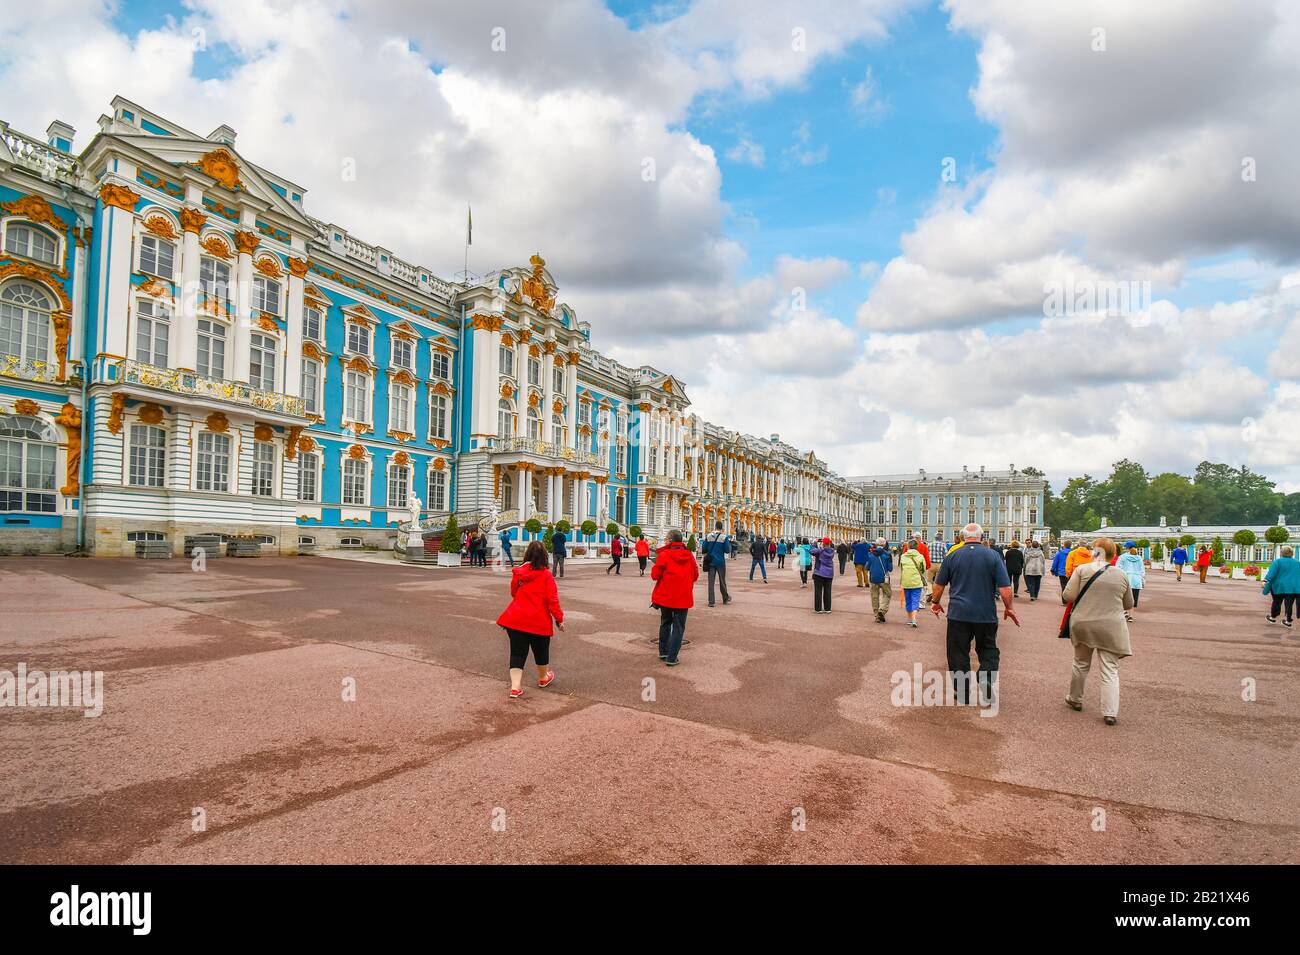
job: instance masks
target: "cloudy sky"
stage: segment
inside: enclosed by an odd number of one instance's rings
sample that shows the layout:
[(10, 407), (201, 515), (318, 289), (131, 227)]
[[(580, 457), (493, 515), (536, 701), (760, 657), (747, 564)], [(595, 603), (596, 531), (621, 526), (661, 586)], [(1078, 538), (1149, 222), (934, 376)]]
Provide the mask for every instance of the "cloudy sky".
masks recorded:
[(1248, 465), (1300, 490), (1300, 121), (1300, 4), (1281, 0), (1082, 0), (1065, 4), (1008, 0), (772, 0), (759, 7), (749, 0), (477, 2), (394, 0), (189, 0), (183, 3), (47, 0), (10, 7), (0, 32), (0, 119), (38, 135), (55, 116), (76, 126), (80, 148), (117, 92), (201, 134), (227, 122), (243, 155), (307, 187), (307, 210), (448, 276), (461, 268), (466, 201), (474, 202), (473, 271), (521, 263), (540, 251), (600, 349), (629, 364), (652, 363), (685, 379), (697, 411), (716, 422), (812, 448), (845, 474), (1036, 464), (1057, 480), (1130, 456), (1155, 470), (1189, 470), (1204, 457)]

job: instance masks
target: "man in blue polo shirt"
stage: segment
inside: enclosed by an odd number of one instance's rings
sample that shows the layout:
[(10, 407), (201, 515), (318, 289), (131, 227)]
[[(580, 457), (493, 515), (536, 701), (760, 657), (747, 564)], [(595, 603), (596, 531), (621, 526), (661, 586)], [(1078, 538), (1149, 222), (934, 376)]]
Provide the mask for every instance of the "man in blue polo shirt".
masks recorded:
[(971, 523), (963, 529), (964, 545), (950, 552), (941, 563), (933, 591), (931, 609), (937, 615), (943, 611), (941, 599), (945, 589), (949, 590), (947, 633), (947, 658), (949, 674), (958, 703), (968, 704), (971, 681), (970, 650), (973, 639), (979, 664), (980, 698), (986, 706), (995, 702), (1000, 656), (996, 641), (998, 627), (997, 600), (999, 596), (1005, 609), (1004, 617), (1019, 626), (1019, 620), (1014, 611), (1011, 584), (1004, 562), (998, 553), (980, 542), (984, 532), (979, 524)]
[(1176, 581), (1181, 581), (1184, 566), (1188, 561), (1188, 553), (1185, 546), (1180, 543), (1173, 550), (1171, 554), (1171, 560), (1175, 567), (1176, 573)]

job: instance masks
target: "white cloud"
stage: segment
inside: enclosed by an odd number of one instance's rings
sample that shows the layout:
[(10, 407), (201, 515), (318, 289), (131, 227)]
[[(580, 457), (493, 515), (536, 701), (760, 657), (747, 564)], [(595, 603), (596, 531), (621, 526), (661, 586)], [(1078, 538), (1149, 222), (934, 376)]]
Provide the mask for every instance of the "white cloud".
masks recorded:
[(736, 162), (753, 166), (757, 168), (763, 167), (765, 160), (765, 150), (763, 146), (755, 142), (749, 136), (742, 136), (726, 153), (728, 159)]

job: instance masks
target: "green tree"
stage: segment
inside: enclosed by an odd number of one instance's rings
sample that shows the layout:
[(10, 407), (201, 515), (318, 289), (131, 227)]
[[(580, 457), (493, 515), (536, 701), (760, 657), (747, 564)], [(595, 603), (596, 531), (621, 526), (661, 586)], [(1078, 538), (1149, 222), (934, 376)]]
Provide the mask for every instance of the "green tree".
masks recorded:
[(440, 540), (440, 552), (450, 554), (459, 554), (462, 548), (461, 537), (455, 516), (451, 515)]
[(1152, 547), (1151, 558), (1154, 561), (1162, 561), (1164, 558), (1164, 549), (1161, 543), (1157, 540)]
[(1093, 529), (1086, 526), (1087, 498), (1097, 482), (1089, 475), (1085, 475), (1070, 479), (1060, 495), (1049, 499), (1046, 506), (1045, 522), (1058, 534), (1064, 529), (1079, 531)]
[(697, 551), (698, 547), (697, 539), (695, 533), (690, 533), (687, 543), (687, 549), (693, 553)]
[(595, 521), (590, 519), (585, 519), (581, 525), (580, 529), (585, 538), (589, 540), (597, 532), (598, 527)]
[(617, 522), (610, 521), (606, 526), (605, 530), (608, 535), (612, 536), (618, 533), (619, 529)]
[(1223, 558), (1223, 542), (1221, 537), (1215, 536), (1211, 541), (1212, 562), (1217, 565)]
[(541, 532), (543, 524), (536, 518), (529, 518), (524, 525), (525, 530), (534, 535)]
[(1286, 527), (1278, 525), (1274, 525), (1267, 529), (1264, 536), (1267, 542), (1274, 545), (1275, 549), (1275, 555), (1280, 557), (1280, 547), (1287, 542), (1289, 538), (1289, 533)]
[(1234, 544), (1241, 546), (1251, 546), (1255, 544), (1258, 538), (1256, 534), (1252, 530), (1246, 529), (1241, 529), (1234, 534), (1232, 540)]
[(1190, 534), (1183, 534), (1178, 540), (1179, 543), (1184, 546), (1192, 546), (1196, 541), (1195, 536)]
[(542, 539), (545, 548), (548, 553), (552, 552), (553, 543), (553, 539), (555, 531), (553, 526), (547, 526)]
[(1178, 523), (1184, 515), (1192, 517), (1197, 513), (1197, 491), (1190, 479), (1183, 475), (1171, 472), (1164, 472), (1152, 478), (1147, 490), (1147, 505), (1146, 520), (1154, 522), (1163, 516), (1171, 523)]
[(1130, 524), (1139, 522), (1145, 519), (1147, 500), (1148, 476), (1141, 465), (1128, 459), (1122, 459), (1112, 465), (1112, 473), (1106, 480), (1092, 486), (1086, 496), (1086, 502), (1093, 511), (1117, 524)]
[(642, 535), (642, 528), (636, 524), (632, 524), (629, 528), (629, 535), (634, 538), (640, 538)]
[(555, 525), (555, 530), (566, 535), (572, 530), (572, 526), (570, 522), (564, 519), (558, 520)]

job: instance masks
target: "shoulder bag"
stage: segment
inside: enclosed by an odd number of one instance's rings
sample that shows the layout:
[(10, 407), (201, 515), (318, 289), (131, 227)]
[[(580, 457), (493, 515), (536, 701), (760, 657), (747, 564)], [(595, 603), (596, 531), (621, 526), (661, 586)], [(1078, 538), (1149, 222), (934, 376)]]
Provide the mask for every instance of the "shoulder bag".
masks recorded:
[(1102, 576), (1110, 565), (1106, 565), (1100, 570), (1093, 574), (1083, 586), (1074, 602), (1066, 605), (1058, 634), (1059, 638), (1067, 640), (1070, 636), (1070, 620), (1073, 610), (1083, 598), (1094, 582)]

